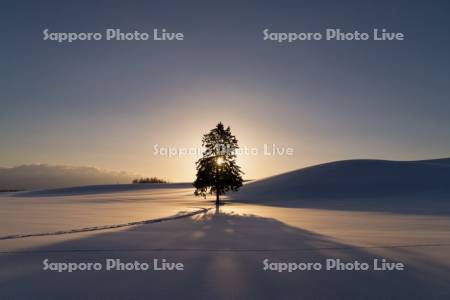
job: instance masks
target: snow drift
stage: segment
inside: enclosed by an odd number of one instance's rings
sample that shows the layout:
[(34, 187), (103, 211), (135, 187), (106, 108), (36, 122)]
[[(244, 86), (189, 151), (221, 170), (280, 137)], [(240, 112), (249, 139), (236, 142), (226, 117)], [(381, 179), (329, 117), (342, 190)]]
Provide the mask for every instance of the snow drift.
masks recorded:
[(247, 184), (238, 192), (232, 195), (231, 199), (249, 202), (273, 201), (286, 200), (340, 199), (363, 198), (373, 198), (394, 196), (422, 195), (426, 196), (437, 195), (450, 195), (450, 158), (416, 161), (359, 160), (351, 160), (339, 161), (313, 166), (252, 182)]
[(45, 189), (29, 191), (14, 193), (14, 196), (23, 197), (69, 196), (79, 195), (102, 194), (112, 193), (129, 192), (133, 192), (142, 190), (159, 189), (169, 189), (192, 188), (192, 183), (146, 183), (144, 184), (120, 184), (98, 185), (91, 185), (70, 187), (51, 189)]

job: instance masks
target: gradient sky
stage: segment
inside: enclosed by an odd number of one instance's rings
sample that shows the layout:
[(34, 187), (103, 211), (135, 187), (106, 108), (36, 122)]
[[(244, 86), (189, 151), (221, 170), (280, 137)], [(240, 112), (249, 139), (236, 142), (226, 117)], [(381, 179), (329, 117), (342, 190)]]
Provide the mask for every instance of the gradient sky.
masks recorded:
[[(4, 1), (0, 13), (1, 34), (0, 59), (0, 166), (41, 163), (95, 166), (113, 170), (122, 170), (167, 178), (173, 181), (194, 179), (194, 157), (164, 158), (153, 154), (153, 144), (177, 147), (199, 146), (202, 135), (220, 121), (231, 127), (241, 144), (261, 148), (264, 143), (295, 148), (292, 157), (239, 157), (246, 178), (258, 178), (326, 161), (355, 158), (378, 158), (403, 160), (448, 157), (450, 153), (450, 25), (448, 1), (259, 1), (166, 1), (38, 1)], [(371, 32), (375, 27), (405, 33), (406, 41), (388, 42), (311, 41), (283, 44), (261, 40), (264, 27), (273, 31), (304, 32), (338, 28)], [(155, 28), (184, 32), (185, 40), (181, 42), (129, 41), (96, 41), (59, 44), (42, 40), (42, 32), (46, 27), (55, 32), (103, 32), (105, 28), (119, 28), (123, 31), (151, 31)]]

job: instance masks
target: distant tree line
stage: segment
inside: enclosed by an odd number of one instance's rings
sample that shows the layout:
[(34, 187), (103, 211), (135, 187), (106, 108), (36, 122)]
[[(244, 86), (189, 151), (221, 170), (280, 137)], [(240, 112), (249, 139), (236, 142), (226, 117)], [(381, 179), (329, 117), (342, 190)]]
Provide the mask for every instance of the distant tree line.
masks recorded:
[(10, 192), (15, 192), (24, 191), (21, 189), (0, 189), (0, 193), (5, 192), (5, 193)]
[(167, 183), (167, 181), (156, 177), (145, 177), (147, 178), (142, 177), (142, 178), (135, 179), (131, 182), (134, 184), (147, 183)]

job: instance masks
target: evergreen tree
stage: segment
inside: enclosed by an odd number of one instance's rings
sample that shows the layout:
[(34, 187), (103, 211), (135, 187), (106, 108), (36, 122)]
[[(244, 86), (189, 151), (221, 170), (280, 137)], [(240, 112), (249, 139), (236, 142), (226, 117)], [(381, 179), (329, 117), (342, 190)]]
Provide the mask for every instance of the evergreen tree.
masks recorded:
[(241, 176), (242, 172), (236, 162), (236, 151), (238, 148), (238, 142), (235, 136), (231, 134), (230, 126), (225, 129), (223, 124), (220, 121), (215, 128), (203, 136), (202, 145), (205, 149), (203, 153), (203, 157), (196, 162), (197, 173), (195, 182), (193, 184), (196, 189), (194, 195), (206, 197), (207, 193), (216, 195), (216, 206), (220, 205), (219, 197), (229, 191), (237, 191), (242, 185), (243, 180)]

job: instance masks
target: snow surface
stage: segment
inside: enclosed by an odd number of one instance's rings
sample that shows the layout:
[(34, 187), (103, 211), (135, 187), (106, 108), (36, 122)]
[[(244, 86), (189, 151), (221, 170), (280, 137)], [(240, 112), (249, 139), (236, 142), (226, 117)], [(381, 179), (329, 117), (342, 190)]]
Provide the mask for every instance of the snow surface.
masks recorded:
[(364, 200), (391, 197), (396, 197), (400, 200), (407, 196), (448, 196), (450, 192), (450, 159), (438, 159), (434, 160), (414, 161), (359, 160), (353, 160), (339, 161), (318, 165), (267, 178), (253, 182), (245, 186), (233, 198), (253, 202), (268, 202), (291, 200), (296, 200), (296, 205), (303, 200), (316, 199), (320, 200), (337, 199), (360, 199)]
[[(230, 196), (228, 203), (217, 210), (175, 220), (90, 232), (0, 240), (0, 298), (91, 299), (311, 299), (450, 299), (450, 199), (448, 191), (448, 160), (412, 162), (396, 162), (360, 160), (325, 164), (249, 183), (239, 192)], [(0, 197), (0, 225), (1, 235), (49, 231), (115, 224), (166, 217), (182, 212), (212, 207), (212, 199), (194, 198), (191, 187), (179, 186), (131, 189), (114, 186), (100, 188), (96, 187), (23, 194), (5, 194)], [(326, 271), (283, 273), (262, 271), (265, 258), (279, 262), (323, 262), (327, 258), (339, 258), (345, 261), (371, 262), (375, 257), (405, 263), (407, 270), (392, 272), (350, 272)], [(42, 262), (45, 258), (59, 262), (103, 262), (107, 258), (117, 258), (127, 262), (150, 262), (155, 258), (184, 263), (185, 272), (131, 272), (109, 271), (62, 273), (42, 271)]]

